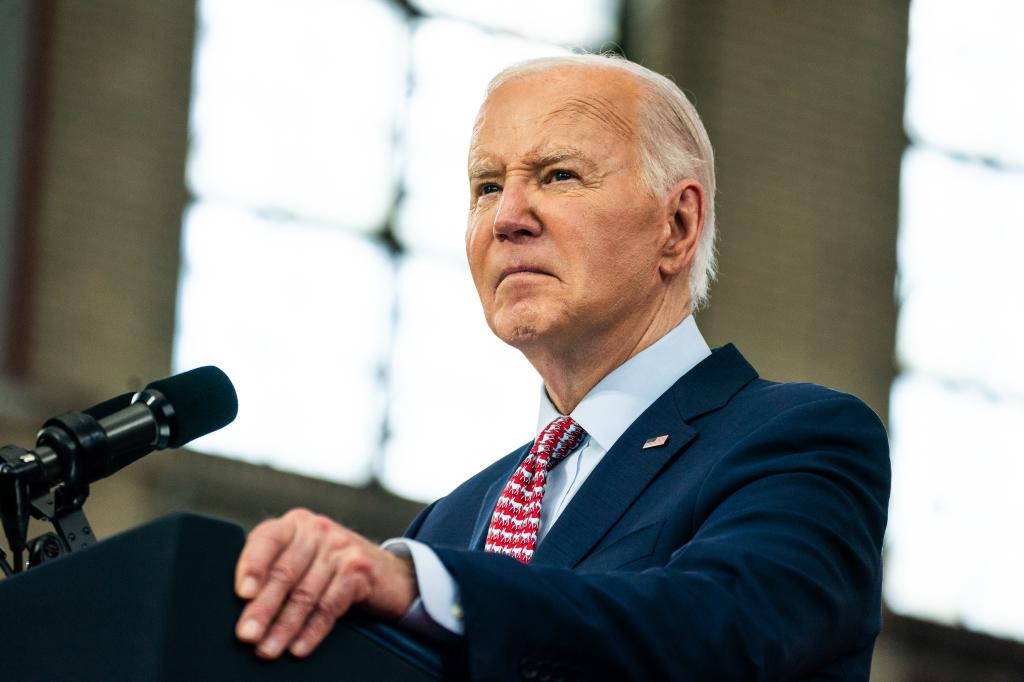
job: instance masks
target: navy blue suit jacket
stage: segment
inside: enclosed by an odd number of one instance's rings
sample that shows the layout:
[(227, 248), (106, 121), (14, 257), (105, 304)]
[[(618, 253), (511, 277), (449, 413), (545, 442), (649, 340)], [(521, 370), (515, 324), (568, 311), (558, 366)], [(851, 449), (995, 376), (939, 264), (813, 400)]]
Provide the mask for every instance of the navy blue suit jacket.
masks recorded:
[[(528, 444), (493, 464), (420, 513), (406, 534), (432, 546), (459, 585), (469, 669), (474, 679), (693, 680), (867, 680), (873, 644), (880, 627), (881, 546), (886, 523), (890, 476), (887, 437), (876, 415), (858, 399), (810, 384), (781, 384), (764, 381), (731, 344), (716, 351), (677, 382), (627, 429), (586, 481), (537, 548), (530, 565), (481, 551), (488, 521), (502, 487), (529, 448)], [(668, 434), (667, 445), (643, 450), (646, 439)]]

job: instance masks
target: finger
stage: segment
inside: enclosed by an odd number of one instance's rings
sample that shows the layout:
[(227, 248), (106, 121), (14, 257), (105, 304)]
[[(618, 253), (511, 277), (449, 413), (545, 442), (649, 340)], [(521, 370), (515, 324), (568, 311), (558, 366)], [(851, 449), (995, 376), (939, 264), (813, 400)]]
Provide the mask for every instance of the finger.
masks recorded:
[(310, 654), (327, 636), (338, 619), (348, 611), (352, 604), (362, 600), (369, 591), (369, 584), (364, 575), (342, 575), (336, 574), (318, 603), (316, 609), (309, 617), (302, 631), (291, 644), (289, 650), (295, 657), (304, 657)]
[(291, 543), (298, 526), (293, 520), (282, 518), (264, 522), (255, 527), (248, 537), (236, 565), (235, 580), (235, 589), (238, 596), (244, 599), (251, 599), (256, 596), (262, 586), (270, 567), (280, 554)]
[(301, 658), (308, 656), (316, 647), (320, 645), (333, 628), (338, 618), (329, 612), (317, 610), (309, 618), (302, 632), (289, 647), (289, 652), (294, 656)]
[(292, 589), (304, 576), (314, 559), (316, 550), (316, 537), (299, 533), (279, 556), (267, 572), (262, 588), (244, 609), (238, 623), (236, 634), (242, 641), (255, 642), (261, 640), (278, 613), (284, 600)]
[(258, 647), (259, 653), (269, 658), (274, 658), (287, 648), (303, 628), (310, 615), (317, 607), (334, 573), (334, 568), (322, 552), (315, 560), (301, 580), (290, 592), (284, 605), (279, 612)]

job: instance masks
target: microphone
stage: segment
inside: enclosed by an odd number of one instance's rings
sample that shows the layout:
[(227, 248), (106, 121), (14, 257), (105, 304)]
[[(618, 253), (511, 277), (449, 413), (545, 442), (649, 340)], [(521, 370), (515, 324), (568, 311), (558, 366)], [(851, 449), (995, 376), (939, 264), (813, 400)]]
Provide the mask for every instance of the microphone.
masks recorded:
[(31, 454), (36, 456), (38, 482), (52, 486), (63, 483), (73, 488), (87, 485), (110, 475), (154, 450), (180, 447), (194, 439), (220, 429), (234, 420), (237, 414), (237, 395), (229, 378), (218, 367), (206, 366), (149, 383), (141, 392), (118, 396), (80, 412), (71, 412), (46, 421), (38, 434), (36, 446)]

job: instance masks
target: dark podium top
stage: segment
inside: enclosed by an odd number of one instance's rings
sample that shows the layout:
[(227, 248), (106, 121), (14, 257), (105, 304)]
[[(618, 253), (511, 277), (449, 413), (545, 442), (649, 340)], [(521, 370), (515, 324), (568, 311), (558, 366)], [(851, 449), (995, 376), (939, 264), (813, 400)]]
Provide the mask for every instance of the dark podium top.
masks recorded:
[(12, 680), (297, 680), (406, 680), (413, 682), (458, 677), (439, 651), (402, 631), (356, 616), (346, 616), (312, 655), (301, 660), (286, 655), (272, 663), (256, 658), (252, 648), (235, 639), (234, 626), (244, 603), (233, 594), (234, 564), (245, 540), (242, 530), (236, 525), (191, 514), (173, 514), (0, 582), (0, 677)]

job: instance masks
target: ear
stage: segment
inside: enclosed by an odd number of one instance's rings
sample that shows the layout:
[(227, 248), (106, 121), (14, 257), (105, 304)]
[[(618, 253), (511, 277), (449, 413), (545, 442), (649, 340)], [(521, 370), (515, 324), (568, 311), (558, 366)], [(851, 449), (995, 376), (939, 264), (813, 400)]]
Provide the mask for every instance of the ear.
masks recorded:
[(703, 231), (706, 214), (705, 191), (702, 185), (692, 177), (678, 181), (666, 196), (665, 213), (665, 238), (662, 247), (659, 269), (663, 278), (673, 278), (682, 273), (688, 273), (701, 235)]

